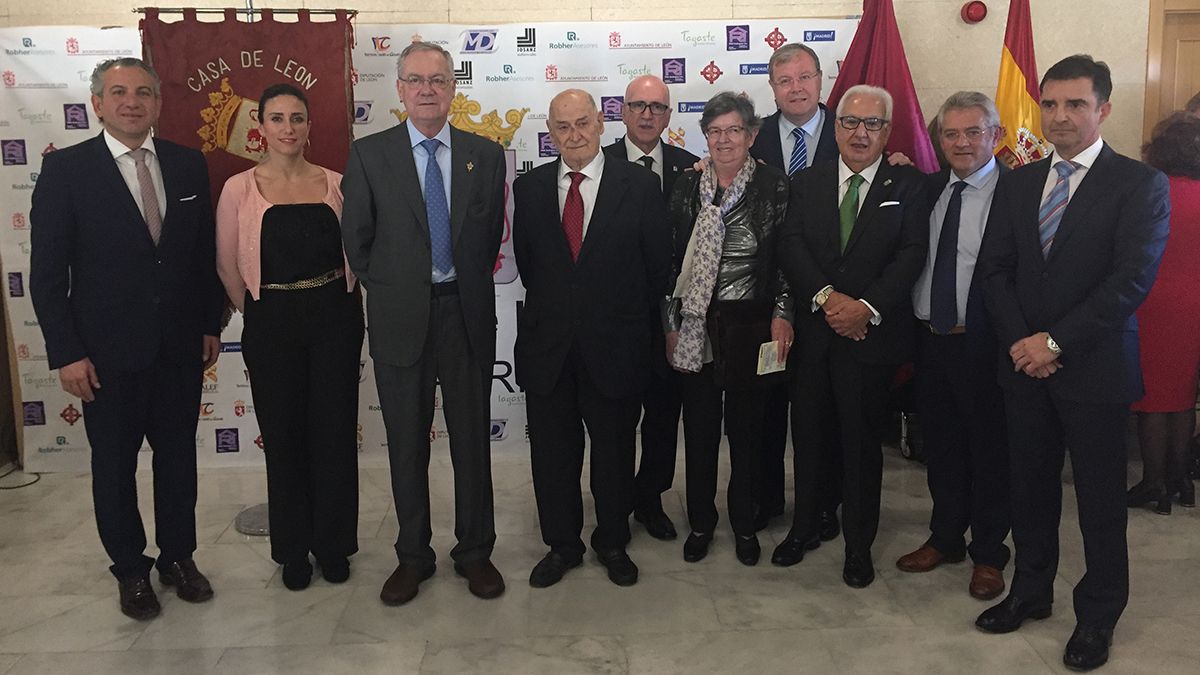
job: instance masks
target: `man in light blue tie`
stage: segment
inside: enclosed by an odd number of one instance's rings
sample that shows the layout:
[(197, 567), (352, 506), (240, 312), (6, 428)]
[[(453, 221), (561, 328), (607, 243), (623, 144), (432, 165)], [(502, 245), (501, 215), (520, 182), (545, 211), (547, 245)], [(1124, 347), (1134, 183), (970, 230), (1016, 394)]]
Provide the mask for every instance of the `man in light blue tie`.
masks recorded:
[(472, 594), (494, 599), (504, 591), (504, 580), (490, 561), (495, 539), (489, 439), (490, 382), (495, 355), (495, 301), (492, 275), (502, 235), (506, 171), (503, 151), (497, 143), (450, 127), (447, 119), (456, 86), (451, 55), (438, 45), (416, 41), (404, 49), (398, 60), (397, 90), (408, 114), (405, 123), (354, 142), (344, 177), (343, 239), (349, 264), (366, 289), (370, 349), (387, 435), (393, 492), (399, 528), (395, 549), (399, 564), (380, 592), (383, 603), (398, 606), (415, 598), (420, 583), (434, 573), (436, 556), (431, 541), (428, 472), (436, 387), (440, 388), (455, 475), (455, 534), (459, 542), (450, 552), (456, 573), (466, 578)]
[(1063, 664), (1074, 670), (1089, 670), (1106, 663), (1114, 628), (1127, 603), (1129, 588), (1125, 487), (1127, 455), (1124, 442), (1129, 404), (1143, 396), (1135, 312), (1151, 288), (1166, 243), (1170, 208), (1166, 176), (1116, 152), (1101, 139), (1100, 126), (1111, 110), (1112, 79), (1108, 66), (1079, 54), (1051, 66), (1041, 82), (1041, 127), (1056, 149), (1050, 158), (1016, 169), (999, 179), (978, 264), (986, 303), (1002, 348), (998, 377), (1005, 394), (1011, 469), (1012, 533), (1016, 551), (1016, 569), (1007, 599), (979, 615), (975, 625), (989, 633), (1015, 632), (1025, 620), (1051, 616), (1058, 560), (1064, 454), (1069, 450), (1087, 571), (1072, 592), (1077, 625), (1064, 651)]

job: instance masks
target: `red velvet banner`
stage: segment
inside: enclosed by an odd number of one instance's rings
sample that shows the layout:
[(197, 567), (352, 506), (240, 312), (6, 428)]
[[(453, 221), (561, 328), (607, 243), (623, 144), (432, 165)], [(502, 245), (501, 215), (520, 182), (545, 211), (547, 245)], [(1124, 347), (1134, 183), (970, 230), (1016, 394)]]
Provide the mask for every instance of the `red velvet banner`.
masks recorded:
[(347, 10), (337, 10), (332, 21), (311, 22), (308, 10), (299, 10), (296, 23), (276, 21), (270, 8), (261, 10), (261, 19), (252, 23), (237, 20), (235, 9), (226, 9), (222, 22), (198, 21), (195, 9), (184, 9), (182, 21), (163, 22), (157, 8), (148, 8), (141, 22), (144, 58), (156, 69), (162, 81), (163, 106), (156, 135), (201, 150), (207, 158), (215, 203), (226, 178), (254, 165), (266, 150), (266, 141), (258, 132), (257, 101), (263, 89), (276, 83), (290, 83), (306, 93), (312, 125), (308, 155), (310, 161), (340, 172), (344, 169), (352, 136), (351, 27)]

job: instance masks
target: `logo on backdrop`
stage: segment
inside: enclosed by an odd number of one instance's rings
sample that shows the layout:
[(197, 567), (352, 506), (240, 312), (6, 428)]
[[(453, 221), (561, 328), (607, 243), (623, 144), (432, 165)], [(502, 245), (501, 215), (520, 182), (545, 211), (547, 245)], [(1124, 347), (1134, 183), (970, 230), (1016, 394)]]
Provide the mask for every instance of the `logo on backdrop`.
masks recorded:
[(375, 51), (383, 53), (389, 51), (391, 36), (379, 36), (371, 38)]
[(700, 71), (701, 76), (707, 81), (712, 84), (723, 75), (723, 71), (715, 64), (715, 61), (709, 61), (711, 62)]
[(26, 142), (22, 139), (12, 139), (8, 140), (0, 140), (0, 152), (2, 152), (2, 162), (4, 166), (23, 165), (27, 164)]
[(490, 423), (489, 438), (490, 441), (503, 441), (507, 436), (507, 428), (508, 419), (492, 419)]
[(46, 422), (44, 401), (29, 401), (23, 403), (23, 426), (44, 426)]
[(739, 75), (765, 75), (769, 74), (769, 63), (744, 63), (739, 65)]
[(519, 55), (532, 55), (536, 53), (536, 30), (532, 26), (524, 29), (523, 33), (516, 38), (516, 53)]
[(468, 86), (472, 84), (472, 79), (473, 67), (471, 61), (463, 60), (454, 71), (456, 83), (461, 86)]
[(74, 426), (77, 421), (82, 418), (82, 413), (75, 408), (73, 404), (69, 404), (60, 412), (60, 416), (69, 426)]
[(357, 101), (354, 102), (354, 124), (368, 124), (371, 120), (371, 112), (373, 104), (373, 100)]
[(538, 151), (539, 157), (553, 157), (559, 155), (557, 148), (548, 132), (538, 132), (537, 136), (538, 142)]
[(22, 273), (18, 272), (8, 273), (8, 287), (10, 297), (25, 297), (25, 292)]
[(823, 30), (819, 31), (809, 30), (804, 30), (802, 36), (802, 42), (831, 42), (835, 40), (835, 30)]
[(686, 58), (666, 58), (662, 60), (662, 78), (665, 84), (681, 84), (686, 83), (686, 76), (685, 72)]
[(495, 52), (497, 45), (497, 41), (498, 29), (476, 29), (463, 31), (463, 41), (461, 53), (491, 53)]
[(623, 96), (602, 96), (600, 107), (604, 115), (605, 121), (620, 121), (622, 118), (622, 111), (624, 103)]
[(777, 27), (774, 28), (763, 40), (774, 50), (776, 50), (788, 41), (786, 37)]
[(89, 122), (86, 104), (82, 103), (68, 103), (63, 105), (64, 113), (64, 121), (65, 129), (70, 130), (85, 129), (89, 129)]
[(215, 430), (216, 448), (216, 453), (233, 453), (240, 452), (239, 429), (235, 428), (219, 428)]
[(726, 27), (726, 51), (745, 51), (750, 49), (750, 36), (749, 25), (731, 25)]

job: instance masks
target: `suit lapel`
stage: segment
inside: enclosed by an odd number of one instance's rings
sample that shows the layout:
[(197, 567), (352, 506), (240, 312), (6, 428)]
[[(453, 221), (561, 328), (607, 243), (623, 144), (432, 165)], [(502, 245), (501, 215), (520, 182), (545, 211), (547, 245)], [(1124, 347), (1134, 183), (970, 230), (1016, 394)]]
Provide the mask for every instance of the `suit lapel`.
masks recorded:
[[(110, 194), (118, 195), (116, 199), (127, 214), (121, 221), (129, 223), (136, 231), (132, 233), (153, 245), (144, 216), (141, 211), (117, 165), (116, 159), (112, 155), (102, 134), (95, 139), (96, 162), (99, 168), (100, 188)], [(164, 184), (167, 176), (164, 172)]]
[(865, 197), (861, 197), (863, 201), (843, 255), (848, 255), (852, 250), (857, 242), (870, 227), (875, 215), (884, 199), (891, 194), (893, 182), (889, 166), (885, 160), (880, 165)]
[(1113, 151), (1106, 143), (1091, 168), (1090, 167), (1067, 205), (1047, 258), (1047, 264), (1054, 258), (1074, 231), (1078, 229), (1093, 205), (1099, 202), (1109, 182), (1108, 168), (1111, 164), (1108, 160)]
[(1027, 179), (1031, 183), (1024, 193), (1018, 212), (1019, 216), (1018, 222), (1028, 223), (1031, 230), (1029, 234), (1032, 238), (1033, 246), (1037, 251), (1039, 259), (1043, 259), (1041, 255), (1039, 224), (1039, 213), (1041, 206), (1043, 189), (1051, 166), (1051, 160), (1047, 158), (1036, 163), (1028, 173)]
[(600, 185), (587, 227), (577, 264), (582, 265), (591, 250), (597, 246), (596, 242), (605, 236), (612, 225), (611, 221), (626, 191), (628, 182), (628, 173), (625, 165), (619, 162), (606, 162), (602, 172)]
[(563, 260), (571, 261), (570, 251), (563, 229), (559, 201), (557, 180), (562, 160), (558, 159), (548, 166), (552, 169), (543, 173), (544, 178), (539, 180), (538, 189), (540, 194), (536, 202), (542, 210), (542, 215), (536, 222), (544, 223), (548, 231), (543, 234), (548, 240), (554, 242), (553, 246), (559, 253)]
[(388, 168), (387, 175), (395, 176), (395, 185), (403, 197), (403, 201), (411, 210), (413, 215), (417, 220), (424, 237), (429, 240), (429, 227), (425, 203), (417, 171), (414, 151), (412, 147), (406, 124), (402, 123), (393, 128), (393, 132), (387, 135), (388, 148), (381, 154)]
[(451, 185), (450, 218), (452, 241), (456, 245), (462, 230), (465, 215), (473, 189), (475, 180), (474, 170), (476, 157), (474, 144), (452, 128), (451, 133), (452, 142), (451, 155)]
[(814, 200), (811, 214), (815, 219), (814, 227), (819, 228), (824, 246), (830, 259), (836, 259), (841, 256), (840, 243), (838, 167), (836, 162), (822, 162), (806, 170), (814, 173), (815, 194), (823, 196)]

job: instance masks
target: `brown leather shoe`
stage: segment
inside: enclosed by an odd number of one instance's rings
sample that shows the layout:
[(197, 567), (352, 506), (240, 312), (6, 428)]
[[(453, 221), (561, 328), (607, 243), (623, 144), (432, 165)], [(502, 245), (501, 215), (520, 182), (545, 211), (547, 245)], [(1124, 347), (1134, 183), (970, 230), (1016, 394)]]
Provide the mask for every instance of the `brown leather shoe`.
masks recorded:
[(965, 555), (953, 556), (947, 556), (929, 544), (925, 544), (916, 550), (899, 558), (896, 563), (897, 568), (903, 571), (913, 573), (921, 573), (930, 571), (945, 563), (953, 563), (960, 562), (965, 559)]
[(983, 565), (975, 565), (969, 587), (970, 596), (980, 600), (990, 600), (996, 598), (1004, 591), (1006, 587), (1002, 571), (994, 567)]
[(157, 617), (161, 611), (161, 606), (147, 576), (143, 576), (118, 581), (119, 589), (120, 608), (123, 614), (136, 620), (143, 621)]
[(380, 599), (385, 605), (396, 606), (404, 604), (410, 601), (417, 595), (419, 584), (433, 575), (436, 567), (433, 563), (424, 568), (413, 564), (400, 563), (385, 583), (380, 594)]
[(500, 573), (490, 560), (484, 559), (475, 561), (454, 564), (454, 569), (457, 574), (467, 579), (470, 592), (479, 598), (488, 599), (499, 597), (505, 590), (504, 581)]
[(212, 598), (214, 594), (208, 579), (197, 569), (193, 559), (186, 559), (172, 563), (159, 570), (160, 581), (165, 586), (174, 586), (178, 597), (188, 602), (197, 603), (206, 601)]

